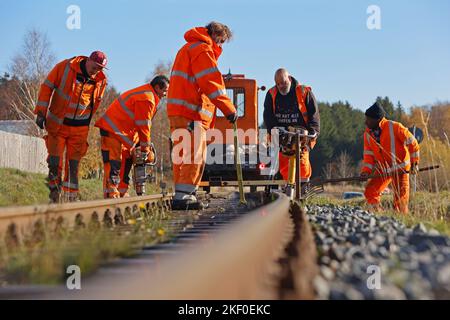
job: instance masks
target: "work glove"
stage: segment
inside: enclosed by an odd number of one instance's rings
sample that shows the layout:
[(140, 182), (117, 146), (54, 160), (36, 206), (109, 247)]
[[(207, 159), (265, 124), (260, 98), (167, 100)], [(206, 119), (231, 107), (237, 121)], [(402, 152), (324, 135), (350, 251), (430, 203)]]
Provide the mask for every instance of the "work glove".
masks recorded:
[(143, 158), (145, 163), (150, 164), (152, 164), (154, 162), (155, 158), (155, 156), (152, 150), (142, 150), (143, 154)]
[(238, 117), (237, 112), (233, 113), (229, 115), (226, 117), (228, 121), (232, 124), (233, 124), (237, 121)]
[(38, 114), (36, 118), (36, 121), (35, 121), (37, 125), (40, 129), (44, 129), (46, 119), (45, 118), (45, 117), (40, 114)]
[(410, 173), (413, 175), (416, 175), (419, 171), (419, 169), (418, 162), (413, 162), (411, 165)]
[(365, 180), (366, 179), (368, 178), (369, 174), (370, 173), (365, 172), (361, 172), (360, 174), (360, 178)]

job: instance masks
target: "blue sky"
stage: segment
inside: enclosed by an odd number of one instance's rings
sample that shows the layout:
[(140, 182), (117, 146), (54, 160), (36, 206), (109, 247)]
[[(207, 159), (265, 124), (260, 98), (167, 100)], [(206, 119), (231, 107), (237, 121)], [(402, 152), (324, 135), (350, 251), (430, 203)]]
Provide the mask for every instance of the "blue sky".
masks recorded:
[[(239, 1), (235, 0), (145, 1), (120, 0), (110, 1), (60, 0), (24, 0), (10, 1), (0, 0), (0, 72), (5, 72), (11, 57), (19, 50), (25, 30), (35, 27), (47, 33), (58, 60), (81, 54), (87, 54), (96, 49), (106, 52), (109, 59), (109, 82), (122, 91), (141, 85), (159, 60), (173, 59), (178, 49), (184, 42), (183, 33), (194, 26), (202, 26), (213, 19), (228, 24), (235, 33), (234, 41), (224, 46), (224, 52), (219, 61), (219, 68), (226, 74), (230, 67), (233, 73), (242, 73), (268, 87), (273, 86), (273, 72), (283, 65), (301, 82), (311, 86), (318, 100), (327, 101), (348, 100), (355, 108), (364, 109), (371, 105), (377, 96), (388, 96), (395, 102), (400, 101), (406, 107), (450, 100), (450, 0), (383, 1), (377, 0), (307, 1)], [(72, 4), (78, 5), (81, 10), (81, 30), (66, 29), (67, 7)], [(372, 4), (381, 7), (381, 30), (367, 30), (367, 7)]]

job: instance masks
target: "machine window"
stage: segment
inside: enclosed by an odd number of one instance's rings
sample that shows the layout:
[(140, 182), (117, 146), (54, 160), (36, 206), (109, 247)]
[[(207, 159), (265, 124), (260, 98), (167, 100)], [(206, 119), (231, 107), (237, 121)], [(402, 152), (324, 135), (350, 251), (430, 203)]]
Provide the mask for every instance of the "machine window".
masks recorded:
[[(237, 109), (239, 117), (243, 117), (245, 114), (245, 89), (243, 88), (228, 88), (226, 89), (227, 95), (232, 101), (234, 105)], [(220, 117), (224, 117), (223, 113), (218, 109), (217, 110), (217, 116)]]

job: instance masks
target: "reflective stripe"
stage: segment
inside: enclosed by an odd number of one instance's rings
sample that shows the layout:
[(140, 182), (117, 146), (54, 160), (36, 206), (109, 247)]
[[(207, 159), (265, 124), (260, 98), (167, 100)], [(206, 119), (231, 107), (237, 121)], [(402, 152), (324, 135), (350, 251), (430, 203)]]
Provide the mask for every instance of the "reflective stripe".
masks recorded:
[(193, 49), (198, 46), (202, 44), (204, 42), (197, 42), (195, 43), (191, 45), (190, 45), (189, 49)]
[(70, 64), (71, 63), (67, 62), (65, 67), (63, 76), (61, 82), (60, 86), (59, 87), (63, 90), (64, 90), (68, 75), (70, 68)]
[(134, 114), (125, 104), (124, 99), (123, 101), (121, 97), (118, 98), (119, 103), (124, 111), (126, 112), (131, 119), (134, 119)]
[(130, 98), (135, 95), (142, 94), (151, 94), (152, 96), (152, 98), (154, 98), (153, 93), (151, 90), (141, 90), (143, 91), (139, 91), (128, 94), (123, 100), (125, 102)]
[(71, 63), (67, 62), (65, 67), (63, 76), (59, 87), (56, 87), (55, 85), (57, 93), (64, 99), (66, 100), (70, 100), (70, 96), (65, 93), (63, 91), (65, 87), (68, 75), (70, 68), (70, 64)]
[(56, 87), (50, 80), (46, 79), (45, 78), (44, 84), (52, 89), (54, 89)]
[(391, 121), (389, 121), (389, 131), (390, 135), (391, 151), (392, 162), (393, 164), (397, 162), (397, 157), (396, 153), (395, 140), (393, 122)]
[(195, 185), (187, 184), (175, 184), (175, 192), (179, 191), (185, 193), (191, 193), (195, 192), (196, 188), (196, 186)]
[(69, 101), (70, 101), (70, 96), (66, 94), (59, 88), (57, 88), (56, 91), (64, 100)]
[(217, 98), (217, 97), (222, 95), (226, 95), (226, 91), (224, 89), (220, 89), (208, 95), (209, 100), (210, 99), (214, 99)]
[(135, 124), (138, 125), (146, 125), (150, 126), (151, 124), (151, 120), (135, 120)]
[(67, 118), (75, 120), (86, 120), (90, 118), (90, 114), (78, 115), (76, 115), (75, 118), (73, 114), (67, 113), (66, 115), (65, 113), (65, 118)]
[(78, 110), (85, 110), (89, 108), (89, 106), (87, 106), (80, 104), (74, 103), (70, 103), (69, 106), (69, 108), (73, 109), (77, 109), (78, 106)]
[(213, 114), (207, 110), (201, 109), (201, 107), (197, 106), (186, 101), (181, 99), (167, 99), (167, 103), (170, 104), (176, 104), (181, 105), (187, 107), (187, 108), (197, 112), (202, 113), (210, 118), (214, 117), (213, 116)]
[(418, 158), (420, 156), (420, 152), (418, 151), (413, 153), (410, 155), (412, 158)]
[(400, 164), (397, 164), (385, 170), (385, 172), (389, 173), (393, 173), (392, 172), (397, 170), (406, 168), (410, 163), (410, 161), (407, 161)]
[(61, 125), (63, 123), (63, 119), (58, 118), (57, 116), (52, 113), (51, 113), (50, 109), (47, 113), (47, 118), (48, 118), (56, 122)]
[(373, 157), (374, 153), (373, 151), (366, 150), (365, 149), (363, 154), (366, 155), (372, 155)]
[(78, 189), (79, 187), (79, 185), (77, 184), (67, 182), (63, 182), (62, 185), (64, 187), (70, 188), (73, 189)]
[(200, 78), (208, 74), (216, 72), (220, 72), (218, 68), (216, 67), (212, 67), (207, 69), (206, 69), (194, 75), (194, 78), (198, 80)]
[(412, 137), (410, 137), (406, 140), (404, 144), (407, 145), (409, 145), (413, 143), (415, 139), (415, 138), (411, 136)]
[(371, 145), (370, 138), (370, 137), (369, 133), (366, 132), (365, 134), (367, 142), (369, 146)]
[(171, 74), (171, 76), (178, 76), (182, 77), (191, 82), (195, 82), (195, 78), (190, 76), (186, 73), (182, 71), (174, 70), (173, 70)]
[(44, 101), (38, 101), (36, 105), (39, 107), (42, 107), (47, 108), (49, 104), (48, 102)]
[(133, 144), (133, 142), (126, 136), (122, 133), (106, 114), (103, 117), (103, 118), (110, 126), (115, 134), (123, 139), (128, 145), (132, 146)]
[(364, 167), (366, 167), (370, 169), (373, 169), (373, 165), (368, 163), (365, 163), (364, 161), (363, 166)]

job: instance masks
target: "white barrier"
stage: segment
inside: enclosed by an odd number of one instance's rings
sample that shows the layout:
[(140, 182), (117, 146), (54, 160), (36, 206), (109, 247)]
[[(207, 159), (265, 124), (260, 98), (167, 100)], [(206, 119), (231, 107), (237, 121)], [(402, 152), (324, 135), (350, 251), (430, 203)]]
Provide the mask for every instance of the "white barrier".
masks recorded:
[(41, 138), (9, 133), (0, 130), (0, 168), (14, 168), (29, 172), (42, 173), (46, 173), (48, 172), (46, 160), (47, 154), (44, 140)]

